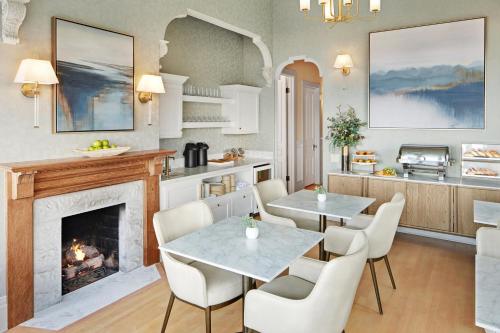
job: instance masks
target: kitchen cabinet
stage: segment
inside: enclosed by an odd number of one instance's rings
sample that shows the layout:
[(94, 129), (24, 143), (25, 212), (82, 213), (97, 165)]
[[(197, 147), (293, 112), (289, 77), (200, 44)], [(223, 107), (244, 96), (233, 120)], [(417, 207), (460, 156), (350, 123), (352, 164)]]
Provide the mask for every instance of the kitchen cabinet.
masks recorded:
[(432, 230), (451, 232), (453, 231), (452, 221), (453, 213), (452, 205), (453, 203), (453, 191), (452, 187), (445, 185), (434, 185), (422, 183), (408, 183), (406, 194), (406, 220), (405, 225)]
[[(366, 196), (377, 200), (368, 208), (368, 214), (374, 215), (382, 204), (391, 201), (392, 197), (397, 193), (401, 193), (406, 196), (407, 187), (405, 182), (399, 181), (380, 179), (367, 179), (367, 191)], [(400, 220), (400, 224), (406, 224), (406, 205)]]
[(170, 184), (166, 182), (161, 182), (160, 187), (160, 209), (163, 210), (177, 207), (190, 202), (194, 201), (199, 200), (200, 196), (200, 192), (201, 180), (196, 180), (194, 181), (189, 181)]
[(221, 104), (222, 116), (227, 119), (232, 123), (231, 127), (226, 128), (222, 128), (222, 134), (252, 134), (259, 133), (259, 121), (260, 97), (261, 88), (241, 85), (226, 85), (220, 87), (223, 98), (232, 100), (234, 103), (226, 104)]
[(189, 77), (164, 73), (160, 73), (165, 87), (165, 93), (159, 95), (159, 129), (160, 139), (171, 138), (182, 138), (183, 114), (183, 85), (189, 78)]
[(230, 216), (231, 208), (231, 198), (227, 195), (222, 195), (224, 196), (214, 197), (208, 198), (204, 200), (210, 208), (213, 214), (214, 222), (218, 222), (224, 220)]
[(496, 190), (491, 190), (467, 188), (457, 188), (457, 219), (456, 232), (463, 235), (470, 236), (475, 236), (477, 229), (484, 225), (474, 223), (474, 216), (473, 201), (476, 200), (495, 202), (500, 203), (500, 191)]
[(348, 176), (330, 175), (329, 178), (328, 191), (334, 193), (349, 195), (358, 196), (364, 196), (364, 178), (356, 176)]
[(255, 207), (253, 193), (251, 188), (239, 191), (229, 194), (231, 197), (231, 216), (245, 216), (255, 212), (254, 205)]

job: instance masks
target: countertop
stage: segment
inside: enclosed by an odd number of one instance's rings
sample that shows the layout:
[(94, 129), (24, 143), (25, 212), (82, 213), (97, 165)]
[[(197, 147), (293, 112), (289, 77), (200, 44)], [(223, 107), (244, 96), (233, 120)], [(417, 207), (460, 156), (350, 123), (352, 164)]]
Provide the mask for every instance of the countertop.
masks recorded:
[(216, 166), (212, 165), (202, 166), (194, 168), (177, 168), (173, 169), (172, 175), (168, 177), (163, 174), (161, 180), (165, 182), (176, 182), (188, 180), (202, 177), (205, 178), (210, 178), (229, 173), (242, 171), (246, 169), (265, 164), (271, 164), (274, 162), (272, 160), (262, 159), (242, 159), (244, 160), (235, 161), (234, 165), (220, 166)]
[(474, 200), (474, 222), (476, 223), (494, 226), (500, 226), (499, 221), (500, 223), (500, 205), (499, 203)]
[(410, 175), (409, 178), (405, 178), (401, 175), (394, 177), (386, 177), (369, 174), (362, 174), (350, 172), (346, 172), (339, 170), (328, 171), (328, 175), (336, 175), (358, 177), (364, 177), (368, 178), (389, 180), (419, 183), (423, 183), (437, 185), (442, 185), (464, 187), (484, 189), (491, 189), (496, 190), (500, 189), (500, 181), (457, 177), (445, 177), (444, 181), (439, 181), (437, 177), (421, 175)]

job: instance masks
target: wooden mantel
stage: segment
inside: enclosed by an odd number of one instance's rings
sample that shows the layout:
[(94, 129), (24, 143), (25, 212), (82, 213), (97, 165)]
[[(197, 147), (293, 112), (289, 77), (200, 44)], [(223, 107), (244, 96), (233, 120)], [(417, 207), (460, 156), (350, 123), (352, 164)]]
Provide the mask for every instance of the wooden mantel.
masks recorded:
[(140, 180), (144, 180), (144, 265), (150, 265), (159, 261), (159, 253), (152, 222), (153, 214), (159, 210), (159, 177), (162, 171), (163, 161), (168, 155), (173, 155), (176, 151), (162, 150), (132, 152), (113, 157), (93, 158), (74, 158), (28, 162), (0, 164), (0, 168), (5, 170), (7, 221), (7, 286), (8, 308), (8, 323), (9, 329), (33, 317), (34, 313), (33, 228), (33, 203), (35, 199)]

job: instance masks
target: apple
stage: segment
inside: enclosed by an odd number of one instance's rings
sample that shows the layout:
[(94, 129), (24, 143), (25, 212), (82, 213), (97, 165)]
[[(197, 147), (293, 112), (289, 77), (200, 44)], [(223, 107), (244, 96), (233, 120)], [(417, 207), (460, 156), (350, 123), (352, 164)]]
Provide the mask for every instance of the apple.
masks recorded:
[(99, 140), (97, 140), (93, 142), (92, 146), (96, 148), (98, 148), (102, 146), (102, 142)]
[(112, 144), (111, 147), (112, 148), (116, 148), (119, 147), (115, 144)]
[(101, 140), (102, 146), (109, 146), (110, 144), (109, 145), (109, 140), (105, 139), (106, 140)]

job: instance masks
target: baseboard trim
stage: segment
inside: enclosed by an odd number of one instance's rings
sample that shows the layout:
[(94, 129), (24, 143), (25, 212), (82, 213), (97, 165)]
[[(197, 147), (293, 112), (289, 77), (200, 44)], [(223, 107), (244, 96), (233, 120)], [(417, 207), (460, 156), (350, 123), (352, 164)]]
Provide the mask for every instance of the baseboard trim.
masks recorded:
[(424, 230), (405, 227), (398, 227), (397, 231), (401, 233), (410, 234), (425, 237), (443, 240), (472, 245), (476, 245), (476, 241), (474, 238), (437, 232)]
[(0, 332), (6, 332), (7, 330), (7, 296), (4, 296), (0, 297)]

